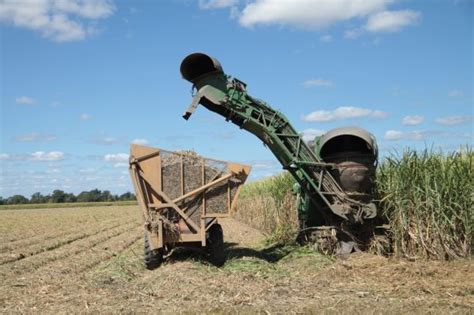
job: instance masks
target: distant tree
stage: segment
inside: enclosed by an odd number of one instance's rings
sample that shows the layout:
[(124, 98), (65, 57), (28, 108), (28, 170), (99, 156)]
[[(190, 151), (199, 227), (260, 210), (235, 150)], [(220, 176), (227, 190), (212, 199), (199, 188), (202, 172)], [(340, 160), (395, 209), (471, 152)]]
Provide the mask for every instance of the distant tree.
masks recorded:
[(66, 194), (64, 191), (60, 190), (54, 190), (51, 196), (51, 202), (54, 203), (64, 203), (66, 199)]
[(72, 193), (67, 193), (65, 196), (65, 202), (68, 203), (72, 203), (77, 201), (77, 197)]
[(48, 203), (52, 203), (52, 198), (51, 194), (47, 194), (49, 195), (45, 195), (44, 198), (45, 201), (43, 202)]
[(6, 200), (2, 197), (0, 195), (0, 205), (4, 205), (6, 202)]
[(102, 192), (101, 195), (100, 201), (114, 201), (113, 195), (112, 195), (110, 191), (106, 190)]
[(97, 189), (94, 189), (90, 191), (84, 191), (80, 193), (77, 197), (77, 201), (80, 202), (98, 202), (103, 200), (103, 196), (101, 191)]
[(80, 193), (77, 197), (77, 201), (80, 202), (87, 202), (91, 201), (91, 197), (90, 192), (84, 191)]
[(94, 189), (89, 192), (90, 194), (91, 202), (97, 202), (102, 201), (102, 192), (98, 189)]
[(33, 194), (30, 199), (30, 203), (44, 203), (48, 202), (49, 198), (45, 196), (44, 196), (39, 192), (37, 192)]
[(27, 198), (22, 195), (16, 195), (9, 197), (7, 200), (7, 204), (26, 204), (30, 201)]
[(121, 201), (137, 200), (136, 199), (136, 198), (135, 194), (134, 194), (130, 192), (125, 192), (127, 193), (124, 193), (117, 198)]

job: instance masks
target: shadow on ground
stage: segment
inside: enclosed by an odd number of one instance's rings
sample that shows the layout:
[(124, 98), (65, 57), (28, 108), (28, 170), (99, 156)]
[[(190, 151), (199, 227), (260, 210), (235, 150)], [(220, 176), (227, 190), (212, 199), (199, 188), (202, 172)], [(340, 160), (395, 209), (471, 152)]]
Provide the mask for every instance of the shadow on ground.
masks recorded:
[[(224, 242), (225, 250), (226, 260), (248, 257), (260, 259), (274, 264), (289, 254), (294, 250), (293, 246), (278, 244), (259, 250), (247, 247), (237, 246), (240, 244), (229, 242)], [(177, 247), (173, 250), (165, 260), (169, 263), (174, 263), (191, 259), (200, 261), (208, 264), (212, 264), (204, 248)]]

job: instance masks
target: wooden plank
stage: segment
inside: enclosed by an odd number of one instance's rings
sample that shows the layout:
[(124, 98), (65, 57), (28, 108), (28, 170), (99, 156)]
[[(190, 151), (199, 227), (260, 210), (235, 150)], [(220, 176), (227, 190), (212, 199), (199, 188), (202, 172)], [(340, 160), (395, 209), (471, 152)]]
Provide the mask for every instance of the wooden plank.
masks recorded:
[(132, 164), (129, 170), (132, 181), (136, 194), (137, 200), (142, 211), (143, 218), (145, 222), (149, 222), (150, 218), (146, 204), (147, 204), (146, 195), (143, 191), (141, 187), (140, 176), (139, 176), (136, 164)]
[(173, 200), (174, 203), (177, 203), (183, 200), (184, 199), (189, 197), (206, 190), (211, 187), (223, 181), (228, 179), (234, 175), (232, 174), (227, 174), (220, 178), (209, 183), (190, 192)]
[[(166, 203), (170, 204), (172, 208), (178, 212), (178, 213), (186, 222), (188, 224), (195, 229), (196, 233), (197, 232), (199, 231), (199, 227), (194, 223), (184, 211), (177, 206), (175, 202), (162, 191), (151, 186), (150, 187), (155, 194), (163, 199)], [(147, 175), (143, 174), (141, 175), (147, 182)]]
[(181, 191), (181, 195), (184, 195), (185, 191), (184, 182), (184, 170), (183, 155), (181, 155), (180, 158), (180, 179)]
[(203, 218), (226, 218), (230, 216), (228, 213), (210, 213), (212, 214), (207, 214), (204, 216), (201, 217)]

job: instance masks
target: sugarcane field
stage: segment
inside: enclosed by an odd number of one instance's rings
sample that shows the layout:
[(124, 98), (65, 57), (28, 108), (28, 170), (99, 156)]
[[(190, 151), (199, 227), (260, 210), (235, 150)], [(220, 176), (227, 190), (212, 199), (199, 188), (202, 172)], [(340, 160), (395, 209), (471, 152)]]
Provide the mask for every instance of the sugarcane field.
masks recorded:
[(0, 242), (0, 314), (327, 314), (474, 314), (474, 133), (472, 30), (474, 3), (470, 1), (314, 0), (168, 0), (160, 2), (103, 0), (0, 0)]

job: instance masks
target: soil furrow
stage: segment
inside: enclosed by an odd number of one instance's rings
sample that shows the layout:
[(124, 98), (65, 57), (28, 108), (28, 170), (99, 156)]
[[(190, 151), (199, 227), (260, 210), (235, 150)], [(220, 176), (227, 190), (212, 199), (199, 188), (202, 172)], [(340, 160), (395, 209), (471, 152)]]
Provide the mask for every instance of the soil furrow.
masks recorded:
[(66, 268), (60, 270), (63, 273), (67, 273), (72, 272), (81, 273), (85, 272), (114, 257), (118, 255), (132, 246), (143, 238), (142, 233), (142, 228), (140, 226), (138, 233), (140, 235), (127, 235), (122, 242), (118, 245), (110, 245), (109, 249), (107, 250), (92, 251), (94, 255), (94, 259), (90, 259), (85, 263), (80, 265), (80, 268), (76, 269), (71, 268), (69, 264)]
[(90, 237), (98, 234), (115, 228), (124, 225), (134, 222), (136, 220), (129, 220), (126, 222), (121, 222), (112, 226), (107, 226), (94, 231), (88, 232), (83, 231), (76, 234), (66, 235), (57, 240), (44, 244), (38, 244), (32, 248), (22, 249), (16, 253), (8, 253), (0, 255), (0, 265), (22, 260), (28, 257), (34, 256), (43, 252), (50, 251), (88, 237)]
[(75, 242), (59, 247), (54, 250), (40, 253), (34, 256), (30, 256), (22, 260), (0, 266), (0, 276), (4, 268), (18, 275), (26, 273), (36, 272), (38, 268), (53, 263), (51, 262), (60, 261), (79, 254), (118, 235), (125, 233), (130, 230), (136, 228), (137, 224), (135, 223), (131, 223), (133, 224), (121, 225), (110, 230), (97, 233), (87, 238), (84, 238)]
[[(142, 228), (137, 226), (124, 230), (118, 231), (112, 235), (108, 235), (108, 237), (101, 240), (98, 240), (90, 244), (82, 250), (67, 256), (60, 260), (56, 260), (40, 267), (32, 275), (36, 274), (39, 275), (52, 273), (59, 277), (72, 274), (77, 275), (77, 274), (90, 268), (89, 266), (94, 266), (99, 264), (107, 259), (116, 255), (130, 246), (142, 237), (140, 232)], [(137, 233), (141, 236), (136, 235)]]
[(76, 208), (37, 209), (26, 210), (8, 210), (0, 211), (0, 243), (5, 244), (9, 242), (14, 242), (37, 236), (38, 234), (42, 234), (46, 231), (63, 231), (87, 224), (96, 224), (111, 218), (130, 218), (132, 217), (139, 218), (139, 213), (136, 206), (114, 206), (110, 207), (100, 207), (96, 208), (92, 207)]
[[(73, 225), (71, 230), (63, 230), (58, 232), (58, 230), (54, 229), (53, 230), (49, 229), (47, 233), (38, 234), (33, 236), (20, 239), (16, 239), (12, 241), (6, 242), (0, 246), (0, 258), (3, 253), (12, 251), (18, 249), (19, 247), (22, 248), (52, 240), (53, 239), (76, 233), (84, 232), (84, 226)], [(128, 217), (123, 217), (121, 218), (114, 218), (106, 220), (100, 222), (100, 227), (116, 223), (117, 222), (122, 222)]]

